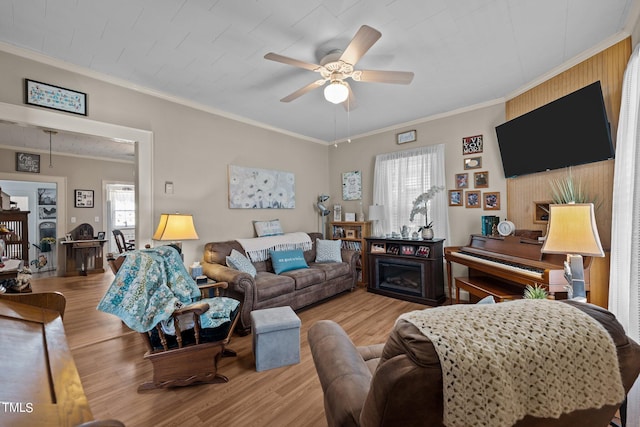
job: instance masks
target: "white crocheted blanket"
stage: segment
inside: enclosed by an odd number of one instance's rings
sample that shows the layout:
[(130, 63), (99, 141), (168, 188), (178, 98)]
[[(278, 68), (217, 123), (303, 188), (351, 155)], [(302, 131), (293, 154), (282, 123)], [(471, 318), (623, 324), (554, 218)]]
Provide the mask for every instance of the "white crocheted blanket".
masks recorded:
[(311, 250), (312, 246), (312, 242), (310, 237), (307, 233), (301, 232), (293, 232), (281, 235), (269, 236), (245, 239), (237, 239), (252, 262), (264, 261), (269, 258), (269, 249), (280, 250), (301, 249), (305, 251)]
[(598, 408), (606, 404), (618, 404), (624, 400), (624, 394), (615, 346), (608, 332), (595, 320), (580, 310), (560, 302), (547, 300), (518, 300), (510, 302), (488, 305), (455, 305), (406, 313), (398, 317), (412, 323), (433, 343), (440, 360), (443, 372), (444, 424), (449, 427), (508, 427), (527, 415), (558, 418), (562, 414), (579, 409)]

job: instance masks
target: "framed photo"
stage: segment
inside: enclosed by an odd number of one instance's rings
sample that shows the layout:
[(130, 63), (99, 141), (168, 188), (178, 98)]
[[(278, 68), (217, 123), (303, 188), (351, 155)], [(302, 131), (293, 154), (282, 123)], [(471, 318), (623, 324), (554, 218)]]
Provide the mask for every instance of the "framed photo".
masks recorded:
[(341, 205), (334, 205), (334, 221), (338, 222), (342, 221), (342, 214)]
[(362, 190), (361, 171), (353, 171), (351, 172), (345, 172), (342, 174), (343, 196), (343, 200), (361, 200), (362, 196)]
[(468, 208), (480, 208), (481, 204), (481, 192), (479, 191), (466, 191), (465, 194), (465, 207)]
[(98, 232), (97, 237), (98, 240), (104, 240), (105, 238), (105, 232), (101, 231), (102, 232)]
[(449, 206), (462, 206), (463, 204), (463, 192), (460, 190), (449, 190)]
[(87, 116), (86, 94), (84, 93), (40, 82), (27, 79), (25, 79), (25, 102), (28, 104), (72, 113)]
[(500, 210), (500, 192), (484, 192), (483, 195), (484, 210)]
[(480, 156), (476, 157), (472, 157), (464, 159), (464, 168), (465, 170), (478, 169), (482, 167), (482, 158), (483, 157)]
[(354, 213), (346, 212), (345, 215), (345, 222), (355, 222), (356, 220), (356, 214)]
[(415, 247), (413, 246), (408, 245), (404, 245), (402, 246), (401, 247), (401, 254), (404, 255), (414, 255), (415, 253)]
[(16, 171), (23, 172), (40, 173), (40, 155), (35, 154), (16, 152)]
[(417, 139), (417, 131), (415, 130), (412, 130), (408, 131), (396, 134), (396, 140), (397, 144), (402, 144), (416, 141)]
[(474, 135), (476, 136), (463, 137), (462, 140), (463, 151), (463, 155), (479, 153), (483, 152), (483, 135)]
[(474, 175), (474, 188), (488, 188), (489, 186), (489, 173), (488, 171), (485, 171), (481, 172), (475, 172)]
[(456, 187), (458, 189), (465, 188), (469, 188), (469, 184), (468, 180), (469, 178), (469, 174), (467, 173), (460, 173), (462, 174), (457, 174), (455, 175)]
[(416, 252), (416, 254), (415, 255), (423, 257), (429, 257), (430, 253), (430, 247), (426, 246), (420, 246)]
[(345, 238), (349, 238), (354, 239), (356, 238), (356, 230), (348, 229), (349, 230), (345, 230)]
[(94, 190), (83, 190), (75, 189), (74, 192), (74, 207), (79, 208), (94, 208)]
[(382, 253), (386, 252), (386, 247), (385, 243), (372, 243), (371, 246), (371, 252), (374, 253)]

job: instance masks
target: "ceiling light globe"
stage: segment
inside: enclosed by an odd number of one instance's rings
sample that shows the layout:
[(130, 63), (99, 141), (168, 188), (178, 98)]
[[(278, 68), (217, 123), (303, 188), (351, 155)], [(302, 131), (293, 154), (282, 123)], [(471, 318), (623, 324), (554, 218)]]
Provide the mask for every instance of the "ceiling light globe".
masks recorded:
[(332, 81), (324, 90), (324, 95), (326, 100), (330, 102), (335, 104), (339, 104), (343, 102), (347, 99), (349, 95), (349, 91), (347, 86), (344, 82), (340, 81)]

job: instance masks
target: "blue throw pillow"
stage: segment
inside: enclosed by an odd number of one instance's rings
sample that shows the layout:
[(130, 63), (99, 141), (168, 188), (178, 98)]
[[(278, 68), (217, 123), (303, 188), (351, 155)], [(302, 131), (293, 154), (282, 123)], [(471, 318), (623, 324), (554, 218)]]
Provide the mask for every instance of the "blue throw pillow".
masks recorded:
[(342, 262), (341, 249), (341, 240), (326, 240), (316, 239), (316, 257), (315, 262), (319, 263)]
[(232, 268), (249, 274), (255, 278), (257, 272), (255, 267), (248, 258), (238, 251), (233, 249), (230, 255), (226, 257), (226, 261), (227, 265)]
[(287, 271), (304, 268), (309, 268), (304, 258), (303, 251), (300, 249), (295, 249), (293, 250), (288, 250), (278, 251), (270, 250), (270, 254), (274, 271), (277, 275)]

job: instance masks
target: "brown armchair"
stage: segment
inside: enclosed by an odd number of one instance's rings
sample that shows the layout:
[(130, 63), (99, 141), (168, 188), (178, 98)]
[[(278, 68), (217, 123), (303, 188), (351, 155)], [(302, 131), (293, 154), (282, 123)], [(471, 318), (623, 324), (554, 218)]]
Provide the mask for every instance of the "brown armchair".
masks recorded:
[[(140, 385), (138, 391), (203, 383), (227, 382), (228, 378), (218, 372), (217, 365), (221, 357), (237, 355), (234, 351), (226, 348), (239, 317), (240, 305), (237, 301), (219, 296), (219, 289), (228, 287), (226, 282), (212, 283), (198, 287), (188, 274), (176, 250), (168, 246), (129, 252), (117, 258), (108, 253), (107, 261), (116, 275), (113, 284), (97, 308), (118, 316), (131, 328), (141, 333), (148, 349), (143, 357), (153, 364), (153, 379)], [(140, 285), (151, 291), (149, 299), (144, 302), (147, 313), (128, 313), (126, 307), (138, 306), (140, 301), (131, 301)], [(164, 268), (150, 272), (140, 267), (150, 263), (152, 269), (161, 257), (171, 255), (174, 262)], [(163, 283), (164, 278), (148, 280), (159, 277), (157, 272), (169, 270), (167, 281)], [(210, 289), (215, 289), (215, 298), (206, 298)], [(159, 300), (169, 302), (160, 304), (160, 309), (156, 308)], [(148, 316), (150, 312), (154, 314), (148, 319), (139, 320)], [(184, 294), (185, 288), (189, 294)]]
[[(316, 368), (324, 394), (325, 415), (329, 426), (402, 426), (406, 427), (417, 426), (443, 427), (443, 373), (439, 358), (431, 341), (409, 322), (401, 318), (394, 327), (386, 343), (364, 347), (356, 347), (342, 328), (334, 322), (326, 320), (318, 322), (309, 329), (308, 339)], [(578, 303), (577, 307), (600, 323), (609, 334), (615, 344), (624, 390), (628, 393), (640, 371), (640, 346), (625, 335), (624, 330), (612, 314), (596, 306)], [(538, 418), (528, 415), (516, 422), (514, 427), (603, 427), (609, 425), (618, 409), (617, 405), (605, 405), (597, 409), (583, 409), (563, 414), (558, 418)]]

